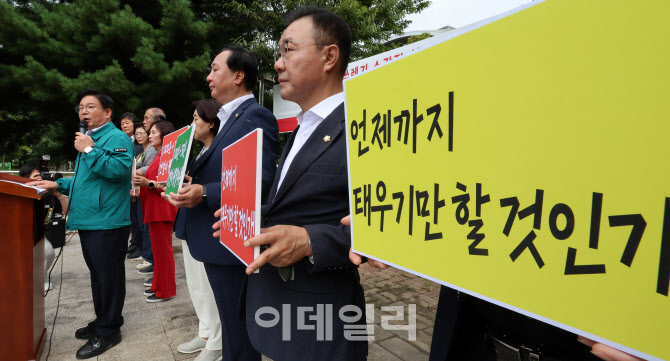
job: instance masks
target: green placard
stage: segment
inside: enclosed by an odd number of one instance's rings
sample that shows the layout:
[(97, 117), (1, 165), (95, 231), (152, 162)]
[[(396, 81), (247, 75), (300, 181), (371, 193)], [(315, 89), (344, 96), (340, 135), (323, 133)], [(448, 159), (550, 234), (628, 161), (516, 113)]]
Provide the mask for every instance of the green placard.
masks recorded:
[(180, 187), (181, 188), (184, 178), (188, 157), (189, 156), (193, 138), (193, 127), (189, 126), (187, 130), (178, 137), (175, 145), (175, 149), (172, 160), (170, 165), (168, 179), (166, 185), (165, 194), (176, 193)]

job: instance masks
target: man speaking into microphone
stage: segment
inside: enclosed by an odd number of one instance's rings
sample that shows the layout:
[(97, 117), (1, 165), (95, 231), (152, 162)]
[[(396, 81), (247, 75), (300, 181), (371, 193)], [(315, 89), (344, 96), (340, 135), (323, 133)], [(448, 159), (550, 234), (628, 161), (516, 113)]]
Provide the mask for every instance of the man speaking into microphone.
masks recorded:
[(75, 338), (89, 340), (77, 351), (76, 358), (81, 359), (91, 358), (103, 353), (121, 341), (120, 327), (123, 323), (122, 311), (125, 297), (125, 272), (124, 263), (131, 223), (129, 214), (131, 171), (133, 160), (133, 145), (131, 139), (111, 123), (114, 103), (110, 97), (96, 90), (86, 89), (78, 94), (75, 109), (86, 133), (77, 132), (73, 146), (79, 151), (73, 178), (61, 178), (57, 182), (43, 181), (30, 183), (38, 187), (56, 190), (70, 197), (70, 207), (67, 227), (71, 230), (78, 230), (84, 259), (90, 271), (92, 293), (96, 319), (75, 332)]

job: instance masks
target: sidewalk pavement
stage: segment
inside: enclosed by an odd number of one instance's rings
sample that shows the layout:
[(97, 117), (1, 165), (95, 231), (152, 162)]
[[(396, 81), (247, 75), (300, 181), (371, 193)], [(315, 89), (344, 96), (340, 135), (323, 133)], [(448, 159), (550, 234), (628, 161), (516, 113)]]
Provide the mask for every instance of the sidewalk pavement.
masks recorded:
[[(374, 310), (374, 332), (369, 343), (369, 361), (428, 360), (435, 312), (439, 294), (439, 285), (396, 269), (378, 270), (363, 264), (360, 268), (361, 279), (369, 309)], [(178, 345), (191, 339), (197, 335), (198, 321), (189, 296), (184, 271), (181, 241), (173, 238), (176, 269), (177, 296), (169, 301), (158, 303), (145, 303), (143, 281), (150, 276), (137, 274), (136, 263), (126, 262), (127, 292), (123, 314), (125, 321), (122, 330), (123, 342), (93, 360), (106, 361), (136, 361), (193, 360), (198, 354), (182, 354), (177, 351)], [(84, 326), (94, 318), (89, 273), (84, 261), (79, 239), (76, 234), (65, 247), (51, 274), (53, 289), (46, 297), (47, 341), (41, 360), (57, 361), (75, 360), (75, 353), (85, 342), (74, 337), (75, 330)], [(416, 320), (416, 339), (411, 341), (405, 326), (409, 321)], [(391, 310), (387, 306), (401, 306), (403, 321), (382, 322), (395, 315), (398, 308)], [(416, 305), (416, 317), (407, 317), (409, 305)], [(368, 324), (373, 320), (368, 312)], [(263, 357), (263, 361), (270, 361), (268, 357)]]

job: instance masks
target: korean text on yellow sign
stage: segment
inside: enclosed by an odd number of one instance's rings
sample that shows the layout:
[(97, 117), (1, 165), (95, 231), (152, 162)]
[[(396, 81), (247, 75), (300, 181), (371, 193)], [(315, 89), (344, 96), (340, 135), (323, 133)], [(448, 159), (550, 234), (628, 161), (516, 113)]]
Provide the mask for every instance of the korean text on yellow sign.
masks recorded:
[(660, 0), (637, 2), (617, 0), (547, 0), (455, 37), (406, 58), (345, 82), (348, 132), (351, 203), (354, 250), (585, 336), (590, 336), (648, 359), (670, 359), (670, 296), (670, 110), (670, 29), (667, 25), (670, 4)]

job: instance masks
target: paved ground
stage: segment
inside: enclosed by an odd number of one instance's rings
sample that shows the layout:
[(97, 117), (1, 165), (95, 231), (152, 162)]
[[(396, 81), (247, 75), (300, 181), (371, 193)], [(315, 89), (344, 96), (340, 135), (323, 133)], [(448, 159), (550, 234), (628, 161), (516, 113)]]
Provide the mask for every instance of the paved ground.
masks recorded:
[[(397, 269), (379, 270), (364, 266), (359, 269), (367, 301), (374, 308), (374, 319), (369, 318), (370, 329), (374, 329), (369, 346), (369, 361), (427, 360), (431, 341), (433, 323), (440, 286)], [(188, 355), (180, 354), (177, 350), (178, 345), (193, 338), (197, 333), (197, 320), (186, 286), (180, 240), (174, 240), (173, 244), (176, 261), (177, 296), (170, 301), (150, 304), (145, 302), (143, 282), (147, 276), (141, 275), (134, 269), (135, 263), (126, 262), (127, 278), (127, 293), (124, 310), (125, 323), (122, 328), (123, 342), (96, 359), (102, 361), (135, 361), (192, 360), (197, 354)], [(83, 259), (78, 236), (75, 235), (64, 248), (62, 257), (57, 262), (51, 276), (54, 289), (46, 296), (46, 315), (48, 338), (41, 360), (55, 361), (74, 360), (75, 351), (86, 342), (74, 338), (75, 329), (86, 325), (93, 317), (93, 307), (91, 301), (89, 273)], [(402, 326), (408, 324), (408, 304), (416, 306), (416, 340), (409, 340), (408, 331)], [(382, 322), (389, 315), (395, 315), (396, 311), (382, 308), (390, 306), (401, 306), (404, 313), (403, 321)], [(56, 316), (55, 328), (52, 326)], [(60, 272), (62, 263), (62, 281)]]

